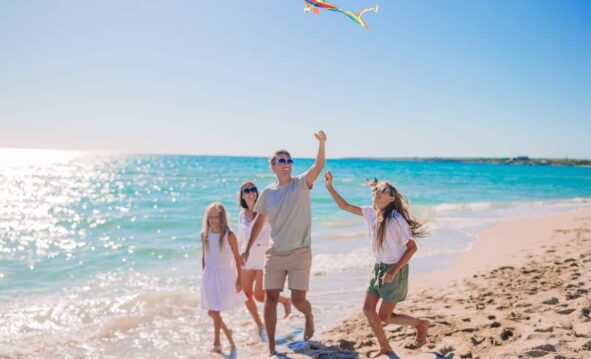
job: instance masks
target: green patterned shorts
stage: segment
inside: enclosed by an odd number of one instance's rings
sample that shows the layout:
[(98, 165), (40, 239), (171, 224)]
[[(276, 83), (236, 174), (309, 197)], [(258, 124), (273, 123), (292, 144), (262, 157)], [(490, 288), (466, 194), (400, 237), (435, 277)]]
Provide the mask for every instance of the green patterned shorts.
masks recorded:
[(384, 300), (395, 303), (403, 301), (406, 299), (408, 288), (408, 264), (404, 265), (391, 282), (382, 284), (381, 279), (385, 272), (394, 266), (393, 264), (376, 263), (370, 273), (369, 280), (369, 285), (367, 291), (369, 293), (377, 294)]

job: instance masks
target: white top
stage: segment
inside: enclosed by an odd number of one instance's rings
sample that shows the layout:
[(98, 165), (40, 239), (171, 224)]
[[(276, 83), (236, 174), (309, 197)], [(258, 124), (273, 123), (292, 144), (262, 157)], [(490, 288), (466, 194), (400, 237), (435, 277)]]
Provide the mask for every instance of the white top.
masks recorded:
[[(239, 215), (238, 232), (238, 244), (242, 251), (245, 250), (249, 240), (253, 225), (256, 219), (256, 216), (250, 223), (246, 216), (246, 211), (242, 208)], [(253, 246), (260, 245), (266, 249), (269, 245), (270, 233), (271, 228), (267, 220), (265, 223), (258, 237), (253, 244)]]
[(412, 238), (412, 234), (408, 224), (402, 215), (395, 210), (393, 210), (391, 218), (387, 219), (385, 238), (382, 247), (377, 246), (377, 225), (376, 227), (377, 213), (370, 205), (361, 207), (364, 220), (367, 226), (368, 232), (368, 239), (372, 245), (372, 249), (376, 262), (388, 264), (393, 264), (398, 262), (405, 252), (407, 248), (406, 243)]

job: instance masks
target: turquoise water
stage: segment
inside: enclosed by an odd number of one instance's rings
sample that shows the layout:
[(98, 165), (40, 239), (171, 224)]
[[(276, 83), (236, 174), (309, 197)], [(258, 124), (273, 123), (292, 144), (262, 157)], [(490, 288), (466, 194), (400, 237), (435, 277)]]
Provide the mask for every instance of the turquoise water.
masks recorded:
[[(264, 158), (193, 156), (156, 156), (84, 153), (57, 151), (0, 150), (0, 356), (50, 357), (60, 355), (95, 357), (133, 357), (137, 350), (144, 350), (154, 357), (169, 357), (169, 348), (175, 348), (181, 357), (201, 357), (210, 343), (210, 319), (198, 308), (201, 249), (198, 237), (204, 208), (212, 201), (223, 201), (230, 214), (232, 227), (237, 217), (237, 190), (244, 179), (253, 180), (261, 190), (275, 179)], [(363, 185), (367, 177), (392, 181), (411, 201), (414, 214), (428, 222), (432, 236), (418, 241), (419, 250), (412, 263), (414, 273), (444, 268), (455, 253), (468, 249), (476, 231), (505, 218), (537, 216), (591, 205), (591, 168), (573, 167), (497, 165), (454, 163), (402, 162), (344, 159), (328, 159), (327, 166), (335, 176), (335, 186), (349, 202), (359, 205), (370, 204), (370, 191)], [(314, 256), (311, 296), (320, 329), (335, 323), (351, 308), (351, 301), (362, 297), (366, 272), (372, 261), (362, 220), (338, 209), (319, 179), (312, 191)], [(229, 317), (241, 345), (251, 341), (250, 322), (245, 310), (238, 310)], [(295, 158), (294, 175), (303, 172), (312, 164), (312, 160)], [(246, 357), (264, 354), (264, 345), (249, 347)], [(278, 332), (300, 331), (290, 322), (281, 322)]]
[[(17, 163), (4, 161), (0, 177), (1, 195), (0, 256), (0, 296), (5, 300), (13, 296), (53, 290), (90, 277), (100, 272), (124, 268), (142, 269), (163, 266), (183, 258), (196, 258), (200, 252), (198, 237), (203, 210), (209, 202), (218, 200), (224, 202), (233, 220), (237, 218), (237, 190), (243, 179), (252, 179), (261, 189), (274, 180), (265, 158), (231, 157), (108, 155), (47, 152), (43, 161), (33, 152)], [(591, 197), (591, 168), (543, 166), (522, 166), (452, 163), (404, 162), (344, 159), (327, 161), (327, 167), (335, 174), (335, 186), (350, 203), (369, 204), (369, 192), (363, 184), (368, 177), (392, 181), (411, 201), (418, 216), (433, 217), (433, 210), (465, 204), (488, 207), (519, 202), (566, 200)], [(313, 190), (312, 199), (316, 242), (328, 241), (322, 234), (338, 236), (339, 226), (356, 220), (352, 216), (337, 209), (319, 179)], [(295, 159), (294, 173), (304, 172), (313, 162), (307, 159)]]

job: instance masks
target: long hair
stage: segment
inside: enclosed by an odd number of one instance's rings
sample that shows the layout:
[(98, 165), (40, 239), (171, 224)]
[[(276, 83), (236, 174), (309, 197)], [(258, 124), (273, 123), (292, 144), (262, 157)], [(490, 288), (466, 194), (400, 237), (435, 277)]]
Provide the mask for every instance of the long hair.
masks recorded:
[(210, 231), (210, 226), (208, 220), (209, 214), (214, 211), (219, 211), (220, 231), (220, 238), (219, 245), (222, 249), (224, 237), (228, 231), (229, 233), (228, 221), (226, 211), (224, 205), (220, 202), (213, 202), (206, 208), (203, 219), (202, 232), (204, 236), (204, 242), (206, 251), (209, 244), (208, 236)]
[(394, 200), (391, 202), (384, 208), (378, 211), (376, 223), (377, 229), (377, 246), (382, 249), (385, 236), (387, 222), (392, 216), (392, 212), (395, 210), (400, 213), (409, 225), (412, 236), (418, 238), (426, 237), (428, 233), (423, 224), (415, 219), (410, 212), (410, 206), (407, 197), (397, 190), (393, 185), (386, 181), (381, 181), (372, 186), (372, 190), (387, 190)]
[[(239, 190), (238, 197), (238, 203), (239, 207), (246, 209), (248, 208), (248, 206), (246, 202), (242, 197), (243, 193), (242, 192), (244, 188), (248, 185), (252, 185), (251, 186), (256, 188), (256, 185), (252, 182), (247, 180), (242, 183)], [(259, 195), (258, 189), (257, 188), (256, 193), (257, 195), (255, 199), (255, 204), (258, 199)]]

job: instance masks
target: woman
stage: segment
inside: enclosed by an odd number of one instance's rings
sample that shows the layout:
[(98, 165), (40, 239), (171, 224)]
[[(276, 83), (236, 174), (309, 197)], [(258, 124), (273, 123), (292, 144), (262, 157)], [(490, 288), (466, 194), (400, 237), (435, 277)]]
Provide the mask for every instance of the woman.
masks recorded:
[[(264, 341), (264, 326), (260, 318), (256, 304), (255, 299), (260, 302), (264, 301), (265, 295), (262, 286), (265, 253), (269, 243), (270, 231), (270, 225), (266, 223), (252, 247), (248, 259), (242, 269), (242, 288), (247, 298), (245, 303), (247, 308), (257, 325), (259, 335)], [(255, 185), (251, 181), (246, 181), (240, 186), (239, 199), (239, 203), (240, 211), (238, 229), (239, 227), (239, 240), (245, 247), (248, 242), (254, 222), (256, 218), (256, 214), (253, 210), (259, 195), (258, 191)], [(284, 297), (280, 297), (279, 302), (284, 305), (285, 317), (286, 319), (291, 311), (291, 299)]]

